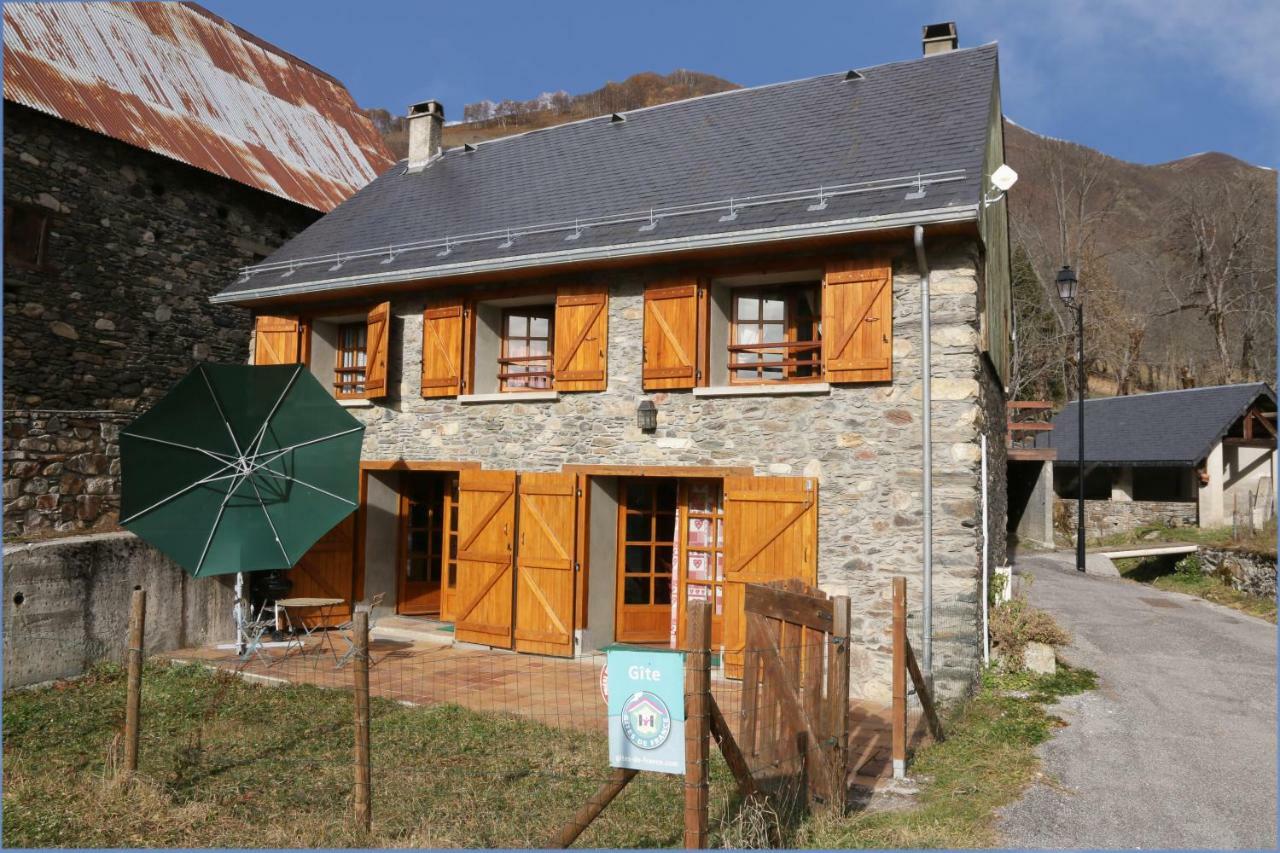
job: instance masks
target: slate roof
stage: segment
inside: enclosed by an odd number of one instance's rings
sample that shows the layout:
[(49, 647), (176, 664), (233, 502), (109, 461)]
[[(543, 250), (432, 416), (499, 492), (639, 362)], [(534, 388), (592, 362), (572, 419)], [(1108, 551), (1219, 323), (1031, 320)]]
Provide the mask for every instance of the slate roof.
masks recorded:
[[(868, 68), (850, 80), (845, 72), (695, 98), (628, 112), (622, 122), (604, 116), (478, 144), (473, 151), (452, 147), (419, 172), (408, 172), (403, 160), (224, 290), (215, 301), (269, 297), (478, 271), (670, 251), (711, 245), (938, 221), (975, 220), (981, 201), (988, 122), (997, 76), (997, 48), (989, 45)], [(917, 176), (923, 175), (923, 195), (913, 193)], [(658, 224), (645, 230), (652, 208)], [(727, 220), (732, 197), (738, 214)]]
[(150, 2), (48, 2), (4, 4), (4, 98), (93, 131), (321, 211), (328, 211), (394, 163), (381, 137), (340, 81), (192, 3)]
[[(1233, 424), (1260, 397), (1274, 409), (1277, 397), (1265, 382), (1209, 387), (1089, 400), (1085, 401), (1085, 458), (1087, 463), (1144, 466), (1194, 466), (1204, 460)], [(1057, 465), (1074, 465), (1077, 458), (1078, 403), (1072, 401), (1053, 421), (1053, 430), (1036, 443), (1057, 448)]]

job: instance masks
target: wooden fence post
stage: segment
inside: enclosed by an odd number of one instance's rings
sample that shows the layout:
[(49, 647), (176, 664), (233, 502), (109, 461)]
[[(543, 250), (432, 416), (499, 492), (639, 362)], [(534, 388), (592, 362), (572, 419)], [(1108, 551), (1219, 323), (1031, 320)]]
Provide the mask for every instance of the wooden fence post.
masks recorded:
[(894, 577), (892, 583), (893, 598), (892, 621), (892, 756), (893, 776), (897, 779), (905, 778), (906, 748), (906, 677), (906, 578)]
[(128, 781), (137, 770), (138, 763), (140, 699), (145, 629), (145, 612), (146, 592), (139, 586), (135, 586), (132, 594), (127, 655), (127, 685), (123, 772), (123, 780)]
[(711, 614), (709, 601), (689, 602), (687, 631), (688, 645), (684, 664), (685, 736), (685, 813), (684, 847), (688, 849), (706, 849), (708, 840), (709, 814), (708, 810), (710, 719), (710, 637)]
[(355, 648), (353, 659), (353, 683), (355, 718), (354, 725), (355, 740), (354, 753), (354, 816), (357, 825), (367, 832), (371, 827), (370, 717), (369, 696), (368, 611), (356, 611), (353, 620), (353, 637)]
[(838, 815), (844, 811), (848, 769), (848, 724), (850, 680), (849, 668), (850, 640), (850, 599), (846, 596), (835, 596), (833, 600), (833, 623), (828, 667), (826, 725), (827, 736), (833, 741), (829, 755), (829, 771), (831, 775), (830, 808)]

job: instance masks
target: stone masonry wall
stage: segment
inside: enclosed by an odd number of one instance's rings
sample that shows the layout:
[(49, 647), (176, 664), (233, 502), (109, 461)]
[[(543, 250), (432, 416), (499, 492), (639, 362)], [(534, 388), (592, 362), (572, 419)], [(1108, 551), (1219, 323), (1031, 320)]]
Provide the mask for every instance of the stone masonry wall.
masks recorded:
[[(641, 385), (643, 282), (668, 272), (662, 269), (610, 273), (608, 391), (563, 395), (556, 401), (464, 405), (453, 399), (423, 399), (420, 395), (423, 296), (407, 295), (393, 299), (389, 381), (399, 394), (370, 408), (351, 410), (366, 423), (365, 459), (476, 460), (487, 468), (532, 471), (558, 470), (567, 463), (609, 464), (750, 466), (758, 475), (803, 475), (819, 479), (819, 583), (829, 593), (851, 595), (853, 610), (853, 688), (858, 695), (887, 698), (890, 684), (890, 579), (897, 574), (909, 577), (910, 610), (919, 612), (921, 588), (920, 286), (909, 242), (882, 248), (894, 252), (894, 381), (885, 384), (834, 387), (829, 395), (704, 399), (685, 391), (645, 394)], [(980, 482), (979, 429), (999, 432), (998, 405), (985, 388), (977, 349), (977, 247), (969, 241), (935, 242), (928, 247), (933, 276), (934, 522), (935, 602), (940, 609), (959, 601), (975, 631)], [(636, 404), (647, 395), (657, 404), (659, 427), (655, 434), (640, 433), (635, 422)], [(993, 503), (992, 531), (1004, 530), (1003, 504)], [(991, 459), (993, 483), (1003, 478), (1003, 460)], [(1003, 558), (1003, 535), (992, 559)]]
[(1253, 595), (1276, 599), (1277, 563), (1275, 555), (1261, 554), (1240, 549), (1208, 548), (1201, 547), (1200, 551), (1202, 571), (1217, 572), (1225, 577), (1235, 589)]
[(208, 297), (226, 285), (238, 267), (261, 258), (318, 217), (315, 211), (128, 145), (7, 101), (4, 106), (4, 203), (33, 205), (51, 216), (44, 269), (4, 262), (4, 534), (8, 536), (114, 526), (119, 496), (115, 436), (120, 426), (142, 411), (199, 361), (245, 362), (251, 319), (248, 310), (208, 304)]
[[(1146, 526), (1195, 527), (1198, 523), (1198, 506), (1196, 502), (1164, 501), (1122, 501), (1085, 499), (1085, 522), (1088, 539), (1096, 540), (1113, 534), (1129, 532)], [(1054, 498), (1055, 527), (1060, 539), (1074, 543), (1078, 514), (1076, 501), (1064, 498)]]

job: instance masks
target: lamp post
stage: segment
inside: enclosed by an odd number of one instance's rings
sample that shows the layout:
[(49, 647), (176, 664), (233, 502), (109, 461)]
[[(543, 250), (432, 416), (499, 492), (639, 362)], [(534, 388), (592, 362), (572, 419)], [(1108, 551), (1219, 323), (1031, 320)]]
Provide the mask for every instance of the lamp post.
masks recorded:
[(1069, 265), (1064, 265), (1055, 278), (1060, 298), (1069, 309), (1074, 308), (1076, 316), (1078, 391), (1077, 479), (1078, 489), (1078, 511), (1076, 545), (1076, 567), (1079, 572), (1085, 572), (1085, 517), (1084, 406), (1087, 389), (1084, 356), (1083, 305), (1078, 293), (1078, 277)]

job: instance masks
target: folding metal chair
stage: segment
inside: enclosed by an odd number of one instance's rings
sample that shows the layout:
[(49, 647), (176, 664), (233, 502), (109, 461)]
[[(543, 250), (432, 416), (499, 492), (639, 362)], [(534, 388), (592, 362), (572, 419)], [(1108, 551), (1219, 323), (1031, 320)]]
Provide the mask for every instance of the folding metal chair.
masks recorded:
[(274, 612), (265, 602), (260, 609), (256, 617), (252, 615), (251, 605), (247, 600), (242, 603), (246, 608), (250, 608), (250, 617), (242, 626), (245, 638), (245, 649), (238, 655), (239, 661), (247, 663), (255, 656), (266, 665), (270, 666), (274, 661), (263, 652), (265, 648), (263, 638), (267, 633), (274, 630), (275, 626)]
[(376, 623), (372, 612), (380, 606), (385, 597), (386, 593), (378, 593), (366, 604), (357, 604), (353, 609), (353, 618), (341, 624), (335, 629), (338, 635), (346, 645), (345, 651), (339, 656), (335, 650), (336, 668), (342, 668), (356, 654), (356, 647), (354, 637), (354, 612), (369, 612), (368, 627), (371, 633)]

